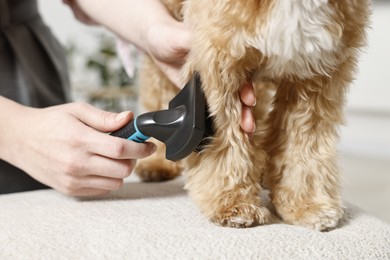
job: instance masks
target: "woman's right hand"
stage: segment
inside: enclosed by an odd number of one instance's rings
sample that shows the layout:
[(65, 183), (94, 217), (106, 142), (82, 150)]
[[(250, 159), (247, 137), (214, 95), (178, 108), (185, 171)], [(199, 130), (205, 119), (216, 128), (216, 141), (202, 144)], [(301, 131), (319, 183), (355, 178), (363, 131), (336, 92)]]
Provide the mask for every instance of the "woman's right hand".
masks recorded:
[[(1, 158), (20, 168), (37, 180), (67, 195), (79, 196), (103, 195), (121, 187), (124, 179), (130, 175), (135, 165), (137, 159), (149, 156), (157, 149), (153, 143), (138, 143), (111, 136), (105, 133), (119, 129), (131, 120), (134, 115), (130, 112), (124, 112), (119, 114), (106, 112), (83, 103), (73, 103), (41, 109), (28, 108), (13, 102), (13, 111), (7, 119), (7, 130), (3, 128), (1, 132), (0, 142), (2, 149), (0, 153)], [(5, 99), (0, 98), (0, 103)]]

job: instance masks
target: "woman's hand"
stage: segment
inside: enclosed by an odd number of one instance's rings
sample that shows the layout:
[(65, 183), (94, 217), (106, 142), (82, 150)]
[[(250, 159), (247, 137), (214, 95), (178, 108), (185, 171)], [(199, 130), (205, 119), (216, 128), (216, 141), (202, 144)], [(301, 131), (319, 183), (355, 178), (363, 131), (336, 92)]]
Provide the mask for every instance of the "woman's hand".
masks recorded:
[(144, 49), (152, 58), (156, 64), (176, 86), (181, 87), (180, 75), (180, 71), (184, 63), (190, 47), (190, 31), (183, 23), (174, 21), (172, 22), (167, 22), (157, 23), (149, 28), (146, 33), (146, 45)]
[[(146, 50), (153, 59), (156, 64), (176, 86), (180, 86), (180, 71), (185, 61), (186, 56), (190, 48), (190, 31), (182, 22), (165, 22), (163, 23), (158, 23), (151, 27), (147, 32)], [(251, 134), (255, 131), (255, 122), (252, 107), (256, 104), (256, 99), (254, 93), (253, 86), (250, 80), (245, 83), (240, 92), (240, 97), (243, 104), (241, 126), (244, 132)]]
[(255, 119), (253, 113), (253, 108), (256, 104), (256, 98), (255, 96), (252, 82), (249, 79), (243, 86), (240, 91), (240, 95), (241, 101), (243, 105), (242, 110), (242, 117), (241, 124), (240, 124), (243, 131), (249, 134), (252, 134), (255, 130)]
[(69, 6), (71, 9), (76, 19), (81, 22), (88, 25), (98, 25), (98, 23), (97, 23), (81, 9), (76, 0), (63, 0), (63, 3)]
[(80, 103), (68, 104), (41, 109), (35, 109), (21, 106), (14, 103), (11, 117), (6, 120), (7, 126), (13, 131), (1, 131), (0, 143), (7, 148), (0, 152), (0, 157), (20, 168), (39, 181), (67, 195), (78, 196), (103, 195), (121, 187), (124, 179), (130, 175), (138, 159), (151, 155), (157, 149), (153, 143), (138, 143), (111, 136), (105, 133), (113, 131), (123, 126), (131, 120), (134, 115), (130, 112), (124, 112), (120, 114), (105, 112), (86, 104)]

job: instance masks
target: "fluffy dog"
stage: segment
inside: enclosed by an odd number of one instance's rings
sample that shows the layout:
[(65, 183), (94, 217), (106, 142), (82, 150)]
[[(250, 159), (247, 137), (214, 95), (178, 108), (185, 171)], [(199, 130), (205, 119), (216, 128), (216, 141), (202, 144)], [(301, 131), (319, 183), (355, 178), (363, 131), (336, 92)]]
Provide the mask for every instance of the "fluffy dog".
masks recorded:
[[(187, 178), (186, 188), (205, 216), (218, 225), (233, 227), (245, 227), (270, 222), (270, 213), (260, 198), (260, 192), (263, 187), (269, 189), (271, 200), (279, 217), (285, 222), (318, 230), (334, 228), (343, 214), (340, 192), (340, 171), (337, 165), (337, 128), (343, 121), (343, 108), (348, 85), (352, 82), (360, 47), (365, 45), (365, 32), (368, 25), (370, 6), (370, 0), (161, 0), (177, 19), (185, 21), (192, 30), (192, 45), (183, 70), (183, 82), (187, 81), (196, 72), (200, 74), (215, 132), (201, 152), (192, 154), (180, 164), (164, 160), (164, 149), (161, 145), (157, 155), (140, 162), (136, 171), (145, 180), (153, 181), (170, 179), (180, 174), (183, 167)], [(141, 80), (142, 88), (140, 99), (144, 107), (150, 110), (166, 109), (168, 101), (179, 91), (146, 56)], [(240, 129), (241, 105), (238, 91), (248, 77), (252, 77), (258, 104), (254, 107), (257, 129), (253, 136), (249, 137)]]

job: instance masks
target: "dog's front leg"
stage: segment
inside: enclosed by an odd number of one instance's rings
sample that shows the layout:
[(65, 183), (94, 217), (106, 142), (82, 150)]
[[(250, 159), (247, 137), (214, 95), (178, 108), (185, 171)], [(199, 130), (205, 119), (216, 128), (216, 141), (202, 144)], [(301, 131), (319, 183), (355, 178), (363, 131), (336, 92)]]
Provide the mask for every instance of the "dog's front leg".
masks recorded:
[(239, 90), (249, 73), (258, 62), (259, 53), (254, 50), (240, 47), (242, 51), (237, 57), (237, 49), (233, 42), (215, 39), (208, 35), (200, 35), (204, 33), (212, 33), (214, 28), (208, 28), (204, 31), (195, 31), (195, 38), (207, 37), (211, 42), (193, 41), (194, 45), (189, 55), (185, 70), (187, 75), (198, 72), (202, 81), (202, 86), (206, 96), (210, 113), (213, 119), (214, 134), (207, 146), (203, 148), (202, 152), (194, 154), (187, 160), (187, 167), (185, 171), (188, 177), (187, 187), (192, 198), (198, 205), (204, 215), (218, 225), (233, 227), (245, 227), (268, 222), (270, 215), (269, 211), (261, 202), (260, 193), (261, 189), (260, 184), (261, 172), (257, 171), (265, 162), (265, 154), (257, 153), (255, 157), (255, 146), (247, 135), (240, 129), (241, 112), (242, 106), (239, 96)]
[(277, 92), (273, 110), (270, 116), (268, 133), (264, 145), (270, 157), (269, 166), (264, 176), (266, 185), (270, 188), (272, 201), (280, 217), (288, 223), (303, 226), (317, 230), (326, 230), (335, 227), (343, 214), (340, 195), (340, 171), (337, 164), (337, 128), (343, 121), (343, 108), (347, 79), (351, 78), (350, 73), (351, 62), (347, 60), (331, 78), (325, 76), (299, 81), (284, 81), (279, 87)]
[(193, 154), (187, 161), (187, 168), (185, 172), (188, 178), (186, 185), (192, 198), (198, 205), (205, 216), (218, 225), (233, 227), (245, 227), (268, 222), (270, 213), (261, 201), (260, 194), (261, 189), (260, 184), (261, 172), (255, 170), (255, 166), (265, 165), (265, 154), (257, 153), (255, 157), (255, 148), (246, 134), (242, 132), (239, 125), (241, 114), (241, 103), (237, 93), (229, 93), (211, 88), (208, 84), (208, 78), (204, 73), (200, 73), (204, 81), (206, 95), (210, 104), (209, 110), (213, 117), (215, 133), (207, 146), (199, 153)]

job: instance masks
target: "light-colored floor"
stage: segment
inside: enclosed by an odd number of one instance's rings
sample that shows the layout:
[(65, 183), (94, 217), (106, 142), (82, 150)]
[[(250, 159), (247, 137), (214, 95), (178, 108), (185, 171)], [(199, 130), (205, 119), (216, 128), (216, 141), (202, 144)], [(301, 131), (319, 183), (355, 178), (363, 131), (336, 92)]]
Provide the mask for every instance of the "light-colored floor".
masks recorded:
[(341, 163), (344, 173), (344, 182), (343, 193), (345, 200), (359, 207), (365, 211), (389, 223), (390, 223), (390, 160), (376, 159), (354, 156), (343, 154), (341, 157)]

